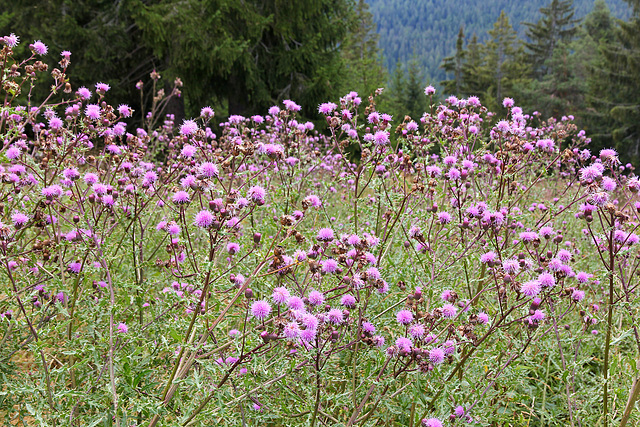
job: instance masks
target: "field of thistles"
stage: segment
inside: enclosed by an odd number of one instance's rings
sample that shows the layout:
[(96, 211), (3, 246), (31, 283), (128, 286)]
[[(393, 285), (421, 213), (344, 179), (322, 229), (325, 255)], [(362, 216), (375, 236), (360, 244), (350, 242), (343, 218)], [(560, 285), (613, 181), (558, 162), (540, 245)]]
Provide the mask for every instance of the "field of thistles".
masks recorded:
[[(134, 112), (128, 105), (110, 106), (108, 84), (74, 88), (68, 81), (69, 52), (62, 52), (57, 69), (49, 69), (39, 57), (53, 54), (42, 41), (32, 43), (30, 57), (17, 58), (12, 51), (20, 39), (12, 34), (1, 39), (2, 72), (0, 127), (0, 416), (6, 425), (79, 426), (295, 426), (429, 426), (636, 425), (640, 350), (638, 285), (640, 184), (632, 165), (621, 165), (614, 150), (589, 151), (589, 137), (567, 117), (543, 121), (522, 111), (512, 99), (505, 99), (503, 113), (489, 113), (477, 97), (433, 102), (422, 117), (392, 117), (376, 109), (376, 94), (364, 99), (355, 92), (318, 106), (321, 128), (298, 118), (299, 105), (288, 99), (257, 116), (232, 116), (214, 127), (214, 111), (206, 106), (199, 117), (179, 123), (161, 111), (168, 97), (154, 91), (159, 74), (150, 77), (155, 100), (140, 129), (131, 123)], [(52, 79), (51, 97), (33, 104), (29, 92), (33, 79)], [(429, 86), (424, 93), (431, 101), (436, 92)]]

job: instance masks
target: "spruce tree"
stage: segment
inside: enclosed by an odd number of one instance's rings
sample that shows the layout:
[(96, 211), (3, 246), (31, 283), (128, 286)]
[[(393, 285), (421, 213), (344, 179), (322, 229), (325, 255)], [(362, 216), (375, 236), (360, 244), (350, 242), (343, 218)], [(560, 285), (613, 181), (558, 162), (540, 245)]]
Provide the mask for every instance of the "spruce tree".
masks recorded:
[(552, 73), (552, 64), (546, 63), (552, 58), (555, 48), (559, 42), (568, 42), (574, 37), (576, 30), (575, 24), (580, 21), (574, 18), (573, 0), (552, 0), (548, 6), (540, 9), (542, 16), (536, 23), (523, 23), (527, 27), (526, 36), (530, 41), (525, 44), (530, 56), (530, 60), (535, 76), (541, 76)]
[(355, 7), (354, 12), (349, 22), (349, 33), (342, 48), (342, 56), (345, 62), (345, 76), (342, 80), (341, 92), (356, 91), (363, 97), (369, 96), (377, 89), (383, 86), (387, 79), (387, 73), (382, 61), (382, 56), (378, 47), (379, 36), (368, 5), (364, 0), (359, 0)]
[(464, 47), (464, 33), (463, 28), (461, 25), (456, 42), (456, 49), (454, 55), (444, 58), (441, 68), (445, 70), (447, 76), (452, 75), (453, 79), (446, 80), (441, 82), (445, 93), (461, 96), (466, 95), (462, 93), (463, 79), (463, 70), (467, 54), (467, 53)]

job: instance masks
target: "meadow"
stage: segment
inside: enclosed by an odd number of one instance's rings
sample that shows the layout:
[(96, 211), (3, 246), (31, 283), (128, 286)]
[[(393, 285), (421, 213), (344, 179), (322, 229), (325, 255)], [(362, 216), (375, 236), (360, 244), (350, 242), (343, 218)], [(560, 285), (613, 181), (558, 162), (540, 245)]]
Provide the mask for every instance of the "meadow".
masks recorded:
[[(583, 426), (636, 425), (640, 350), (638, 290), (640, 183), (631, 164), (622, 165), (613, 149), (590, 152), (588, 135), (568, 117), (546, 119), (523, 110), (507, 97), (500, 112), (489, 112), (477, 97), (436, 102), (433, 86), (424, 90), (430, 108), (420, 117), (393, 117), (377, 109), (376, 97), (352, 92), (317, 106), (323, 127), (299, 118), (300, 104), (286, 99), (258, 116), (232, 116), (214, 127), (215, 111), (204, 106), (199, 117), (178, 123), (163, 110), (170, 98), (180, 95), (180, 81), (166, 94), (158, 72), (137, 87), (154, 95), (141, 127), (132, 126), (132, 107), (109, 105), (109, 85), (97, 82), (94, 88), (72, 87), (66, 74), (72, 53), (63, 51), (54, 69), (40, 61), (43, 55), (58, 55), (39, 40), (30, 44), (31, 55), (20, 59), (13, 54), (20, 38), (12, 34), (1, 38), (0, 196), (0, 416), (6, 425), (77, 426), (450, 426)], [(36, 104), (29, 95), (35, 78), (52, 80), (51, 96)]]

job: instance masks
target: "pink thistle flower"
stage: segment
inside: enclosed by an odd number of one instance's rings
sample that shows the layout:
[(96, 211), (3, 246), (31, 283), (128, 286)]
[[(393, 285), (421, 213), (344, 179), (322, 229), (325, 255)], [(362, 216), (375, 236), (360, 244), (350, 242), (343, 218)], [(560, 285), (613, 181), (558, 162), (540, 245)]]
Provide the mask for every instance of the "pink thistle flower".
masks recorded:
[(237, 243), (233, 242), (229, 242), (227, 245), (227, 251), (229, 255), (234, 255), (240, 251), (240, 245)]
[(428, 419), (423, 419), (422, 422), (423, 426), (426, 427), (443, 427), (443, 425), (441, 421), (439, 419), (435, 418), (432, 418)]
[(520, 266), (518, 260), (514, 259), (511, 259), (503, 261), (502, 266), (505, 272), (509, 274), (517, 274), (520, 270)]
[(181, 126), (180, 129), (180, 134), (187, 136), (191, 135), (196, 132), (198, 131), (198, 127), (197, 123), (193, 120), (185, 120)]
[(194, 146), (189, 144), (185, 144), (181, 151), (181, 156), (189, 159), (194, 157), (197, 152), (197, 148)]
[(328, 259), (324, 260), (323, 260), (321, 264), (322, 264), (322, 272), (327, 274), (336, 273), (338, 270), (338, 265), (337, 261), (331, 258)]
[(263, 187), (257, 186), (252, 186), (248, 191), (247, 195), (249, 199), (255, 202), (256, 203), (260, 204), (264, 203), (264, 200), (266, 195), (266, 191)]
[(585, 292), (577, 289), (574, 289), (571, 297), (575, 302), (579, 302), (583, 300), (585, 296)]
[(457, 313), (457, 309), (454, 305), (450, 304), (445, 304), (442, 308), (442, 313), (444, 317), (449, 318), (453, 318), (455, 317)]
[(551, 274), (546, 272), (542, 272), (538, 277), (538, 281), (542, 287), (549, 288), (555, 286), (556, 282), (554, 276)]
[(410, 352), (413, 344), (411, 340), (409, 338), (401, 337), (397, 339), (395, 343), (399, 350), (403, 350), (407, 352)]
[(479, 313), (477, 317), (479, 322), (482, 324), (487, 324), (489, 321), (489, 317), (486, 313), (482, 312), (480, 313)]
[(91, 119), (93, 120), (97, 120), (100, 118), (101, 114), (101, 110), (99, 105), (95, 104), (90, 104), (86, 106), (85, 111), (85, 115)]
[(348, 308), (354, 307), (356, 303), (356, 299), (352, 295), (348, 294), (342, 296), (341, 301), (341, 305), (342, 305)]
[(439, 364), (443, 362), (445, 358), (445, 354), (444, 350), (438, 347), (434, 348), (429, 351), (429, 361), (435, 364)]
[(337, 107), (338, 106), (334, 103), (329, 102), (327, 103), (323, 103), (319, 105), (318, 112), (321, 114), (327, 115), (334, 111)]
[(299, 336), (301, 331), (299, 326), (297, 322), (293, 321), (288, 323), (287, 323), (283, 329), (283, 334), (286, 338), (290, 339), (294, 339), (298, 337)]
[(218, 167), (214, 163), (208, 162), (203, 162), (199, 167), (199, 172), (203, 175), (208, 178), (218, 177), (219, 176), (219, 172)]
[(526, 296), (531, 297), (536, 295), (540, 293), (541, 289), (540, 282), (534, 280), (532, 281), (528, 281), (522, 284), (521, 288), (521, 292)]
[(450, 223), (452, 218), (450, 214), (447, 212), (446, 212), (442, 211), (444, 212), (439, 212), (437, 216), (438, 216), (438, 221), (442, 224), (444, 225)]
[(380, 115), (379, 113), (374, 111), (368, 115), (367, 119), (369, 124), (375, 124), (379, 123), (380, 119)]
[(19, 36), (17, 36), (13, 33), (10, 33), (10, 35), (3, 38), (5, 45), (9, 47), (9, 48), (13, 48), (17, 46), (19, 43)]
[(128, 105), (124, 104), (122, 104), (118, 106), (118, 111), (121, 116), (126, 118), (131, 117), (132, 113), (133, 115), (133, 111)]
[(118, 332), (122, 334), (124, 334), (128, 333), (128, 327), (125, 323), (121, 322), (120, 322), (117, 328)]
[(188, 193), (186, 191), (180, 190), (175, 193), (172, 197), (172, 199), (173, 203), (178, 204), (186, 204), (190, 202), (190, 197)]
[(317, 240), (323, 242), (329, 242), (333, 240), (334, 238), (334, 233), (332, 229), (328, 228), (323, 228), (318, 231), (317, 238)]
[(432, 86), (430, 85), (426, 87), (424, 91), (425, 95), (429, 96), (434, 94), (436, 91), (436, 89)]
[(86, 87), (82, 86), (76, 91), (76, 95), (81, 98), (85, 100), (87, 100), (91, 98), (92, 94), (92, 92), (88, 89)]
[(615, 180), (609, 177), (603, 177), (601, 182), (600, 184), (603, 190), (610, 192), (615, 190), (617, 186), (617, 185)]
[(481, 255), (480, 259), (481, 263), (486, 264), (491, 262), (491, 263), (495, 262), (498, 258), (497, 254), (495, 252), (491, 251)]
[(376, 131), (374, 135), (374, 143), (379, 146), (382, 146), (388, 144), (389, 140), (389, 132), (385, 131)]
[(194, 222), (195, 225), (202, 228), (210, 228), (214, 221), (214, 217), (210, 212), (206, 210), (201, 210), (203, 211), (198, 212), (195, 217)]
[(287, 300), (287, 304), (290, 309), (295, 310), (303, 310), (304, 308), (304, 304), (303, 300), (299, 297), (296, 296), (292, 296)]
[(252, 316), (260, 320), (263, 320), (268, 317), (272, 309), (268, 302), (262, 300), (258, 300), (260, 301), (256, 301), (252, 304), (250, 309)]
[(408, 310), (400, 310), (396, 315), (396, 319), (399, 323), (403, 325), (407, 325), (411, 323), (412, 322), (414, 317), (412, 312)]
[(17, 228), (23, 227), (28, 221), (29, 223), (29, 217), (21, 212), (17, 212), (12, 215), (11, 216), (11, 222), (12, 220), (14, 226)]
[(425, 329), (423, 325), (418, 323), (409, 327), (408, 331), (411, 336), (415, 338), (419, 338), (423, 336), (425, 333)]
[(534, 322), (538, 322), (544, 320), (545, 316), (544, 312), (543, 312), (540, 310), (535, 310), (533, 315), (530, 316), (529, 319)]
[(505, 98), (504, 98), (503, 102), (503, 106), (506, 108), (510, 108), (514, 106), (514, 100), (511, 98), (507, 98), (509, 97)]
[(100, 83), (96, 83), (95, 87), (98, 94), (103, 95), (108, 91), (110, 90), (110, 85), (109, 85), (105, 83), (99, 82)]
[(327, 314), (327, 320), (331, 323), (338, 325), (344, 322), (344, 316), (342, 310), (338, 309), (331, 309)]
[(301, 110), (301, 106), (295, 103), (294, 101), (290, 100), (284, 100), (283, 103), (286, 109), (295, 112), (297, 112)]
[(47, 54), (48, 52), (48, 47), (43, 43), (39, 40), (35, 41), (34, 42), (34, 43), (29, 46), (32, 50), (35, 53), (41, 56)]
[(201, 109), (200, 116), (208, 120), (214, 117), (215, 114), (213, 109), (211, 107), (207, 106)]
[(313, 290), (309, 292), (308, 298), (311, 305), (316, 306), (323, 304), (325, 299), (323, 293), (320, 292), (316, 290)]
[(12, 145), (6, 150), (5, 154), (7, 158), (11, 160), (15, 160), (19, 158), (21, 154), (21, 150), (18, 146)]
[(451, 340), (447, 340), (444, 344), (443, 346), (445, 355), (451, 355), (455, 353), (456, 349), (456, 345), (455, 341)]
[(272, 297), (273, 300), (276, 304), (281, 305), (285, 304), (290, 297), (291, 296), (289, 291), (284, 287), (277, 287), (273, 290)]

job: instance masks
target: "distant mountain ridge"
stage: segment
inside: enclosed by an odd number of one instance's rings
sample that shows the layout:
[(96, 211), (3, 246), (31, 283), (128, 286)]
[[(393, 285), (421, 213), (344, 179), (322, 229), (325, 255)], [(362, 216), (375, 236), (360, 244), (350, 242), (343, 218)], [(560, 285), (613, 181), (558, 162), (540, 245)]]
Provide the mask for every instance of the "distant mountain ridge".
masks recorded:
[[(386, 67), (392, 72), (398, 61), (406, 64), (415, 55), (423, 71), (423, 78), (430, 83), (437, 83), (445, 78), (445, 72), (439, 68), (443, 58), (454, 53), (456, 37), (462, 25), (467, 39), (475, 32), (481, 41), (485, 39), (487, 32), (493, 25), (503, 9), (509, 17), (511, 24), (518, 33), (523, 37), (525, 29), (523, 22), (536, 22), (540, 16), (539, 9), (549, 4), (550, 0), (511, 1), (507, 0), (367, 0), (380, 37), (379, 45), (384, 57)], [(606, 0), (613, 16), (626, 20), (630, 15), (630, 9), (623, 0)], [(582, 18), (592, 10), (594, 0), (573, 0), (577, 18)]]

